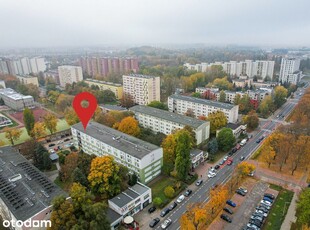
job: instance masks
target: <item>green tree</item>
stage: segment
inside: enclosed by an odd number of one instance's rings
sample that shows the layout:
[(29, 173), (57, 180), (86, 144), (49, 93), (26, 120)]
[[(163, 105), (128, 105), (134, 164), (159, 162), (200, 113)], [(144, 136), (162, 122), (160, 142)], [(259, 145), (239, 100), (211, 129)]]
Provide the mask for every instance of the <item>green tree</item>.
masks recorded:
[(173, 198), (174, 197), (175, 191), (173, 187), (172, 186), (168, 186), (164, 189), (164, 193), (167, 198)]
[(35, 120), (34, 116), (33, 111), (28, 108), (25, 108), (23, 112), (23, 119), (25, 126), (26, 129), (29, 136), (33, 136), (32, 131), (34, 127), (35, 121)]
[(168, 110), (168, 106), (165, 104), (159, 101), (152, 101), (152, 102), (147, 105), (147, 106), (156, 108), (164, 110)]
[(129, 178), (130, 178), (128, 184), (131, 186), (135, 185), (137, 183), (138, 179), (137, 175), (134, 173), (132, 174), (131, 174)]
[(264, 117), (267, 118), (269, 116), (270, 112), (274, 112), (274, 106), (272, 98), (269, 94), (268, 96), (265, 97), (261, 102), (258, 109), (259, 109), (260, 114)]
[(216, 138), (214, 138), (210, 140), (208, 144), (208, 149), (209, 153), (214, 155), (214, 154), (218, 152), (218, 143)]
[(305, 188), (300, 194), (299, 199), (297, 203), (297, 223), (301, 226), (310, 226), (310, 190), (309, 188)]
[(98, 102), (99, 103), (103, 103), (112, 102), (116, 101), (116, 98), (115, 93), (110, 90), (105, 90), (101, 91), (97, 91), (96, 94), (96, 95)]
[(153, 203), (155, 207), (160, 207), (160, 206), (162, 203), (163, 202), (161, 198), (160, 197), (156, 197), (153, 199)]
[(192, 97), (201, 98), (201, 94), (198, 92), (196, 92), (191, 95)]
[(224, 91), (222, 90), (221, 89), (220, 94), (219, 101), (221, 102), (225, 102), (226, 100), (226, 95)]
[(44, 123), (45, 127), (49, 130), (51, 134), (55, 133), (57, 129), (57, 125), (58, 119), (55, 115), (51, 113), (47, 113), (43, 118)]
[(253, 107), (251, 103), (250, 104), (250, 99), (249, 95), (245, 94), (247, 95), (242, 95), (244, 96), (240, 99), (239, 108), (240, 112), (242, 112), (244, 114), (248, 113), (249, 111), (253, 109)]
[(220, 150), (227, 151), (233, 147), (235, 142), (235, 138), (231, 129), (229, 128), (223, 128), (218, 134), (217, 139), (219, 147)]
[(71, 126), (79, 122), (80, 122), (80, 120), (75, 111), (72, 107), (70, 107), (66, 109), (65, 112), (65, 118), (67, 123)]
[(43, 153), (43, 166), (44, 170), (50, 170), (52, 166), (52, 162), (49, 156), (50, 156), (50, 155), (47, 151)]
[(72, 178), (74, 182), (79, 183), (84, 186), (87, 187), (89, 183), (88, 184), (87, 175), (83, 174), (82, 170), (78, 167), (76, 168), (75, 168), (72, 174)]
[(277, 108), (279, 108), (286, 102), (286, 98), (288, 94), (288, 90), (286, 89), (282, 86), (277, 86), (276, 88), (275, 86), (273, 98), (274, 98), (274, 103)]
[(256, 114), (255, 110), (251, 110), (246, 116), (244, 116), (243, 120), (245, 124), (246, 124), (248, 129), (253, 130), (257, 128), (259, 124), (259, 119), (257, 114)]
[(190, 151), (192, 143), (192, 138), (189, 132), (183, 129), (183, 130), (178, 131), (176, 134), (176, 143), (177, 141), (176, 150), (176, 154), (175, 167), (178, 179), (185, 180), (191, 167)]
[(234, 101), (235, 106), (236, 105), (239, 105), (241, 100), (241, 95), (240, 94), (236, 94)]
[(34, 152), (34, 164), (37, 168), (41, 170), (45, 170), (50, 169), (51, 165), (51, 160), (50, 160), (48, 152), (44, 146), (40, 143), (36, 143), (36, 146)]

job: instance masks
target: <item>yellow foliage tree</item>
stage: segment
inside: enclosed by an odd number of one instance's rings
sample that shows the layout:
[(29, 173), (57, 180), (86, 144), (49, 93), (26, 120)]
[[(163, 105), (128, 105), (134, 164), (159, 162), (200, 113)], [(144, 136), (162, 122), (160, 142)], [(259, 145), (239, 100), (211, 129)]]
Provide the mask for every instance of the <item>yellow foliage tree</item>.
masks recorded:
[(243, 177), (248, 175), (253, 171), (254, 171), (256, 167), (252, 164), (244, 161), (242, 162), (237, 165), (237, 170), (239, 175), (243, 176)]
[(15, 128), (11, 129), (7, 127), (6, 126), (3, 130), (5, 133), (5, 137), (10, 141), (11, 145), (14, 145), (15, 141), (17, 141), (20, 137), (23, 131), (21, 129)]
[(200, 117), (200, 119), (205, 120), (211, 121), (210, 122), (210, 133), (215, 134), (217, 130), (227, 125), (227, 119), (225, 115), (222, 111), (217, 111), (209, 114), (208, 117), (204, 118), (205, 117)]
[(46, 128), (44, 124), (45, 123), (40, 122), (36, 122), (34, 125), (32, 132), (34, 138), (37, 139), (38, 139), (47, 135), (46, 132)]
[(130, 135), (136, 137), (140, 135), (140, 129), (138, 125), (138, 121), (132, 117), (127, 117), (123, 119), (122, 120), (118, 126), (118, 130), (125, 133)]
[(58, 119), (55, 115), (51, 113), (47, 113), (43, 118), (44, 123), (45, 127), (49, 130), (51, 134), (55, 133), (57, 129), (57, 125)]
[(66, 109), (65, 112), (65, 119), (67, 123), (71, 126), (79, 122), (80, 122), (80, 120), (75, 111), (72, 107), (70, 107)]

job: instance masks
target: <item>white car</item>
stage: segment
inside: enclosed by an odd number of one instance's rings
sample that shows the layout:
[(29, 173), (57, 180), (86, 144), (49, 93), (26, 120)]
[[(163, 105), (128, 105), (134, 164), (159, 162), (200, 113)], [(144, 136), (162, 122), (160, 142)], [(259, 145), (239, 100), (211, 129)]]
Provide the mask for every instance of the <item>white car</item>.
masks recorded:
[(52, 154), (56, 153), (54, 149), (50, 149), (49, 151), (51, 155)]
[(216, 173), (210, 172), (208, 174), (208, 178), (212, 178), (216, 176)]
[(186, 198), (184, 197), (186, 196), (183, 195), (179, 196), (179, 198), (177, 200), (178, 203), (180, 203)]
[(225, 162), (228, 158), (228, 156), (225, 156), (223, 159)]
[(163, 229), (167, 229), (167, 228), (170, 224), (171, 226), (172, 220), (168, 218), (169, 219), (167, 219), (162, 223), (161, 228)]
[(268, 206), (271, 206), (271, 203), (267, 201), (263, 200), (262, 199), (260, 203)]
[(265, 217), (267, 217), (268, 214), (260, 210), (256, 210), (255, 213), (257, 213), (261, 214)]
[(244, 191), (246, 193), (249, 191), (247, 189), (243, 187), (239, 187), (239, 189)]
[(59, 144), (60, 144), (64, 142), (63, 140), (60, 140), (56, 143)]

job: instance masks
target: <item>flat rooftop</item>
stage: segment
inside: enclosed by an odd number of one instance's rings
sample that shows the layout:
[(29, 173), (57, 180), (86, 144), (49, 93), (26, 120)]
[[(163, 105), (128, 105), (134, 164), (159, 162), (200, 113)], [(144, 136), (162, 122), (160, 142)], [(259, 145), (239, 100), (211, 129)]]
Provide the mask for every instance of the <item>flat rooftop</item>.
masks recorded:
[(184, 125), (187, 125), (194, 128), (197, 128), (203, 124), (207, 122), (183, 115), (178, 114), (167, 111), (147, 106), (139, 105), (138, 105), (131, 107), (130, 110), (135, 113), (140, 113), (159, 118), (163, 120), (165, 120), (177, 123)]
[(219, 108), (230, 110), (234, 107), (236, 106), (234, 105), (233, 105), (225, 103), (214, 101), (198, 98), (188, 96), (184, 96), (179, 94), (174, 94), (168, 97), (174, 99), (187, 101), (199, 104), (202, 104)]
[(158, 77), (160, 76), (152, 76), (148, 75), (136, 74), (132, 74), (128, 75), (122, 75), (124, 76), (128, 76), (140, 78), (144, 78), (149, 79)]
[(113, 147), (139, 159), (141, 159), (153, 151), (160, 148), (157, 146), (139, 139), (104, 125), (100, 124), (96, 122), (92, 121), (91, 123), (90, 121), (85, 131), (81, 122), (74, 125), (71, 127), (94, 138)]
[(127, 109), (121, 106), (115, 105), (103, 104), (98, 106), (101, 108), (110, 110), (121, 111), (127, 111)]
[(117, 206), (121, 208), (123, 207), (135, 199), (149, 190), (150, 190), (150, 188), (146, 186), (139, 183), (137, 183), (123, 192), (122, 192), (113, 198), (108, 201), (110, 201), (117, 205)]
[(1, 94), (6, 97), (8, 97), (14, 100), (18, 100), (25, 99), (33, 98), (32, 96), (28, 95), (26, 96), (22, 94), (18, 93), (12, 89), (10, 88), (6, 88), (4, 89), (0, 89), (0, 94)]
[(109, 85), (114, 86), (121, 87), (122, 85), (122, 84), (110, 82), (102, 81), (88, 78), (84, 81), (87, 82), (91, 82), (99, 84)]
[(4, 147), (0, 147), (0, 197), (8, 208), (18, 220), (24, 221), (51, 205), (52, 199), (56, 196), (61, 195), (68, 196), (65, 192), (52, 182), (45, 175), (29, 162), (11, 146)]

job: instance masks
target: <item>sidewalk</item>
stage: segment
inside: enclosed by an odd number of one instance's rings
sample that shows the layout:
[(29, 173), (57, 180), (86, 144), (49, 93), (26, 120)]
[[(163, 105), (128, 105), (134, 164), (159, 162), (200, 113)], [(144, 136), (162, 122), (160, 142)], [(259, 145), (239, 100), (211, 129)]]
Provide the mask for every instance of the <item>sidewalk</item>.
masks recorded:
[(295, 217), (296, 211), (296, 202), (298, 198), (296, 193), (294, 193), (294, 195), (290, 204), (288, 211), (284, 220), (281, 227), (281, 230), (290, 230), (292, 222), (293, 223), (295, 223), (296, 219), (296, 215)]

